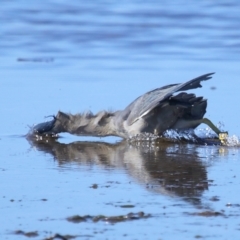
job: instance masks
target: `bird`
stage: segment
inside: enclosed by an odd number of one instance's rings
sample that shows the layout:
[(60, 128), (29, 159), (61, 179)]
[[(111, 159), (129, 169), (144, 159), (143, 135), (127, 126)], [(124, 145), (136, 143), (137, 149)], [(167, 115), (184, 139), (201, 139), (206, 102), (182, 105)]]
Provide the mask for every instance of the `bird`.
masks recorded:
[(101, 111), (96, 114), (90, 112), (86, 112), (81, 114), (71, 114), (60, 111), (55, 115), (51, 121), (45, 122), (35, 125), (32, 129), (32, 133), (39, 135), (56, 135), (62, 132), (67, 132), (71, 134), (82, 136), (95, 136), (99, 137), (112, 136), (117, 136), (126, 139), (130, 139), (139, 134), (150, 134), (156, 136), (162, 136), (166, 130), (172, 129), (177, 131), (181, 131), (190, 129), (194, 129), (202, 123), (207, 125), (218, 135), (222, 133), (210, 120), (204, 117), (207, 107), (207, 99), (205, 99), (201, 96), (197, 97), (194, 93), (186, 93), (185, 91), (202, 87), (201, 82), (211, 79), (214, 72), (197, 77), (184, 83), (167, 85), (148, 92), (140, 96), (131, 103), (123, 110), (113, 112), (105, 111)]

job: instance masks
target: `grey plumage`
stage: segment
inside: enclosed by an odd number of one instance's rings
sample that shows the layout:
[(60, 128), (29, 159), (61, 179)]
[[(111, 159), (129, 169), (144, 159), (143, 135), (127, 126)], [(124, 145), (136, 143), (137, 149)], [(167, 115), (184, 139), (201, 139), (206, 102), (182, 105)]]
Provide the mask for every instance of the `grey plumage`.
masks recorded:
[[(203, 119), (207, 105), (207, 100), (202, 97), (197, 97), (191, 93), (185, 93), (184, 91), (201, 87), (201, 81), (205, 81), (210, 79), (214, 73), (209, 73), (196, 78), (181, 84), (172, 84), (150, 91), (139, 97), (128, 106), (124, 110), (110, 113), (111, 112), (102, 111), (95, 115), (90, 113), (86, 114), (79, 114), (73, 115), (60, 112), (56, 115), (52, 121), (45, 123), (38, 124), (33, 128), (33, 132), (37, 134), (56, 134), (62, 132), (67, 132), (78, 135), (101, 136), (107, 136), (111, 135), (118, 136), (125, 138), (129, 138), (142, 133), (148, 133), (158, 135), (160, 135), (168, 129), (175, 129), (180, 130), (192, 128), (196, 128), (199, 124), (204, 123), (208, 124), (217, 133), (221, 132), (208, 120)], [(174, 95), (177, 92), (181, 93)]]

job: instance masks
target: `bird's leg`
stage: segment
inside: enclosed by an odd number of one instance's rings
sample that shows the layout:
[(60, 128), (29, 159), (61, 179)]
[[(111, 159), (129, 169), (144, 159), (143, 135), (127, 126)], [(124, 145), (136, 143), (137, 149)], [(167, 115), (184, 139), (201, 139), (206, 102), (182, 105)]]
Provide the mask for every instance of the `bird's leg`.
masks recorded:
[(205, 124), (209, 126), (218, 136), (221, 132), (208, 118), (204, 118), (200, 120), (200, 122)]
[(200, 120), (200, 122), (205, 124), (209, 126), (218, 136), (220, 141), (221, 141), (222, 144), (226, 144), (226, 141), (228, 136), (228, 132), (223, 132), (218, 129), (209, 119), (205, 118), (204, 118)]

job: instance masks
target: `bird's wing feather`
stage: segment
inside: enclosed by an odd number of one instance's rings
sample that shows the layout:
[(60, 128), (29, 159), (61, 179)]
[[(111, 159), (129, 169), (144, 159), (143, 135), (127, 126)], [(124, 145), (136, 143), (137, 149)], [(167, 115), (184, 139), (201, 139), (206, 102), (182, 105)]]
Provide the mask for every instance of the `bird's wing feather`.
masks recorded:
[(191, 80), (181, 84), (173, 84), (169, 85), (150, 91), (143, 95), (138, 98), (127, 107), (124, 111), (128, 112), (127, 122), (130, 126), (132, 124), (144, 116), (157, 106), (163, 101), (169, 97), (174, 93), (180, 91), (184, 91), (197, 88), (202, 87), (200, 83), (201, 81), (205, 81), (211, 79), (213, 73), (209, 73), (204, 75), (203, 75)]

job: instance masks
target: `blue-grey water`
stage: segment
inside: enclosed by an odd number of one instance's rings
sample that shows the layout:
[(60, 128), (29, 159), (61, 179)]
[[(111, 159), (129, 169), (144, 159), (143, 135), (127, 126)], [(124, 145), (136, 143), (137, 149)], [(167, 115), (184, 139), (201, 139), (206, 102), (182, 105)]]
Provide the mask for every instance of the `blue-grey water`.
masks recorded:
[[(29, 233), (36, 232), (34, 239), (53, 239), (55, 234), (75, 236), (76, 239), (174, 239), (177, 235), (179, 239), (238, 239), (240, 232), (239, 217), (240, 213), (239, 190), (240, 155), (238, 147), (205, 146), (171, 143), (156, 147), (142, 146), (132, 146), (120, 144), (118, 138), (97, 139), (81, 138), (65, 134), (58, 141), (39, 144), (27, 140), (24, 136), (32, 125), (46, 120), (45, 116), (56, 114), (58, 110), (74, 113), (90, 110), (94, 113), (103, 109), (112, 110), (122, 109), (142, 93), (167, 84), (183, 82), (209, 72), (216, 72), (211, 80), (203, 82), (203, 88), (195, 90), (195, 93), (208, 99), (208, 107), (206, 116), (238, 139), (240, 135), (239, 121), (240, 29), (240, 3), (236, 1), (201, 2), (183, 1), (78, 1), (73, 2), (48, 0), (40, 1), (1, 1), (0, 28), (0, 143), (1, 147), (0, 162), (0, 239), (25, 239)], [(143, 218), (114, 223), (103, 221), (94, 222), (90, 220), (79, 223), (68, 222), (66, 218), (76, 215), (96, 215), (114, 216), (125, 215), (130, 212), (150, 214), (150, 218)], [(201, 125), (200, 130), (207, 131), (206, 126)]]

